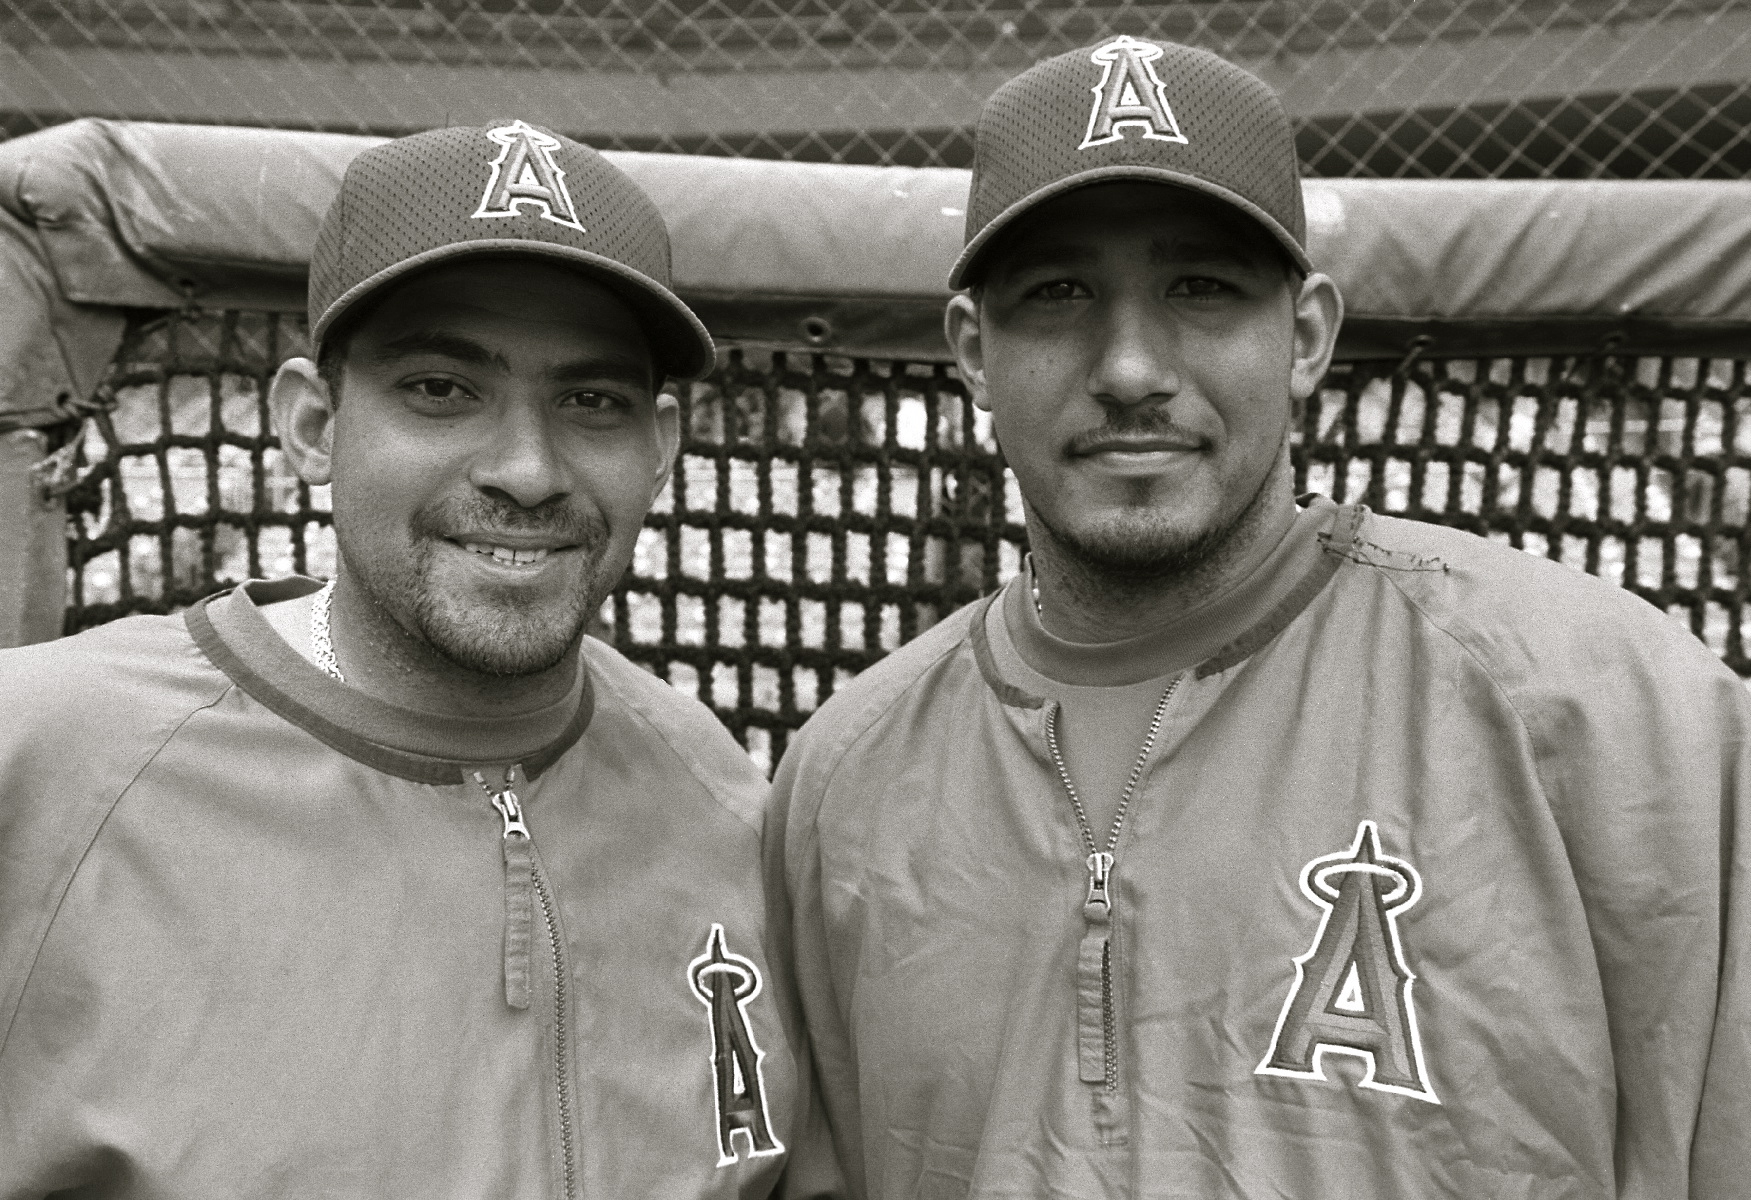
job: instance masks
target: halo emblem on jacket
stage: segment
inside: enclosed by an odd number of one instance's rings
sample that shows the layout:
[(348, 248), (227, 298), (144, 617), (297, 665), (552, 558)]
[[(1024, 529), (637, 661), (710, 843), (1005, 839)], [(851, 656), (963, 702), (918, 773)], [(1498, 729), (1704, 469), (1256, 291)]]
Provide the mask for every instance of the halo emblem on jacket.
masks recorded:
[(755, 1042), (746, 1006), (762, 992), (762, 977), (753, 961), (727, 950), (723, 925), (712, 924), (705, 953), (690, 961), (687, 978), (693, 993), (707, 1009), (711, 1039), (719, 1168), (739, 1162), (736, 1134), (743, 1134), (749, 1159), (783, 1153), (785, 1147), (772, 1135), (762, 1067), (764, 1053)]
[(1294, 960), (1296, 977), (1278, 1019), (1269, 1048), (1255, 1074), (1325, 1081), (1321, 1058), (1329, 1052), (1354, 1056), (1366, 1061), (1367, 1073), (1358, 1085), (1440, 1104), (1428, 1080), (1413, 998), (1414, 975), (1405, 962), (1397, 919), (1420, 899), (1423, 881), (1411, 863), (1382, 853), (1376, 822), (1364, 819), (1349, 850), (1313, 858), (1300, 872), (1300, 889), (1323, 913), (1311, 948)]
[(537, 207), (543, 218), (579, 232), (584, 232), (565, 182), (565, 172), (556, 162), (552, 153), (560, 147), (560, 141), (520, 120), (488, 130), (485, 136), (502, 148), (490, 164), (491, 173), (474, 218), (505, 218), (519, 216), (522, 204)]
[(1121, 141), (1127, 128), (1139, 129), (1145, 138), (1185, 144), (1189, 141), (1183, 134), (1165, 96), (1165, 87), (1153, 64), (1165, 54), (1163, 47), (1122, 34), (1092, 51), (1090, 59), (1104, 68), (1100, 81), (1093, 87), (1094, 99), (1086, 133), (1079, 150)]

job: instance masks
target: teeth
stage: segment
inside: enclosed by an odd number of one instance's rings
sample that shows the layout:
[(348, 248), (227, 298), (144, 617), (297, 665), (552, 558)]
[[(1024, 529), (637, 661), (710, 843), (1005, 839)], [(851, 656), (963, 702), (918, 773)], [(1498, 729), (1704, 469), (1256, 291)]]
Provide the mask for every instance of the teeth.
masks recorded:
[(550, 552), (547, 548), (518, 549), (479, 543), (465, 543), (464, 548), (472, 552), (489, 557), (501, 563), (516, 565), (527, 565), (542, 561)]

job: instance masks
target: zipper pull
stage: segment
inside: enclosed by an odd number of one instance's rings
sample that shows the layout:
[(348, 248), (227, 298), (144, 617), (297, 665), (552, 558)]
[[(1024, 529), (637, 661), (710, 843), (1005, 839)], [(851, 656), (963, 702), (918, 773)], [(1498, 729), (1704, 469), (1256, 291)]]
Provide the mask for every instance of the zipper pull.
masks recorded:
[(1094, 852), (1087, 857), (1086, 863), (1089, 874), (1089, 884), (1084, 913), (1088, 920), (1105, 924), (1111, 911), (1109, 888), (1110, 875), (1114, 862), (1113, 854), (1105, 852)]
[(505, 868), (503, 963), (506, 1003), (514, 1009), (527, 1009), (530, 1003), (533, 908), (533, 856), (531, 835), (524, 819), (520, 800), (511, 788), (516, 769), (507, 768), (504, 786), (495, 790), (477, 770), (472, 774), (501, 818), (503, 827), (501, 842)]
[[(489, 798), (503, 820), (503, 837), (508, 839), (515, 835), (527, 839), (531, 836), (524, 821), (519, 800), (515, 793), (507, 788), (494, 792), (489, 790)], [(481, 777), (476, 773), (477, 781)]]
[(1088, 855), (1086, 861), (1089, 874), (1087, 898), (1084, 905), (1085, 930), (1079, 946), (1077, 987), (1078, 993), (1077, 1032), (1079, 1077), (1084, 1083), (1103, 1084), (1108, 1082), (1108, 1049), (1110, 1038), (1110, 919), (1111, 911), (1110, 878), (1114, 860), (1109, 852), (1095, 852)]

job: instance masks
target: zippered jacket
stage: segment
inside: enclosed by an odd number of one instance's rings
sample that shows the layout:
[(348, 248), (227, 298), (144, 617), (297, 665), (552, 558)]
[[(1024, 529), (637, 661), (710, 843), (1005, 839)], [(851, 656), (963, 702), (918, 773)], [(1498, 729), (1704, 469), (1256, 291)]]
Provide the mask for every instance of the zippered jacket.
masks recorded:
[(777, 776), (766, 851), (775, 886), (784, 889), (800, 990), (832, 1134), (855, 1193), (871, 1197), (1454, 1200), (1743, 1200), (1751, 1177), (1751, 1030), (1746, 687), (1678, 623), (1626, 592), (1549, 561), (1458, 532), (1334, 506), (1316, 566), (1275, 612), (1179, 679), (1115, 850), (1105, 905), (1094, 903), (1086, 850), (1045, 741), (1053, 702), (996, 675), (982, 601), (955, 614), (836, 693), (793, 742)]
[(565, 702), (522, 717), (463, 720), (397, 709), (325, 677), (281, 641), (255, 606), (315, 586), (298, 580), (239, 588), (172, 618), (129, 618), (59, 642), (0, 653), (0, 1198), (64, 1192), (124, 1197), (759, 1197), (773, 1188), (807, 1105), (807, 1075), (789, 982), (769, 958), (758, 861), (766, 781), (709, 712), (588, 638), (578, 684)]

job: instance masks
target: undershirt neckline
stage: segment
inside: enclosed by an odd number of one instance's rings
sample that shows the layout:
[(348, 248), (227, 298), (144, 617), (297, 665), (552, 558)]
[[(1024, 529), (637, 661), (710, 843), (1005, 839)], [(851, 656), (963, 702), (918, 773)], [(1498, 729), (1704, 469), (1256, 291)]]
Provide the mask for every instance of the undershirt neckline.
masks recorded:
[(316, 580), (295, 577), (271, 582), (251, 581), (190, 607), (184, 618), (200, 649), (246, 693), (338, 751), (387, 773), (431, 783), (461, 782), (463, 764), (521, 764), (532, 778), (577, 741), (593, 710), (593, 693), (582, 655), (574, 684), (560, 700), (524, 713), (478, 718), (425, 712), (388, 703), (330, 678), (285, 643), (257, 606), (306, 595), (321, 586)]
[(1329, 530), (1341, 507), (1324, 496), (1313, 496), (1295, 518), (1277, 545), (1246, 577), (1181, 616), (1170, 618), (1146, 634), (1110, 643), (1078, 643), (1059, 638), (1044, 628), (1033, 606), (1025, 574), (1016, 576), (986, 614), (987, 634), (995, 667), (1002, 678), (1027, 693), (1061, 697), (1067, 688), (1131, 688), (1149, 684), (1157, 694), (1167, 678), (1206, 661), (1270, 615), (1319, 566), (1324, 551), (1318, 535)]
[[(1059, 739), (1064, 765), (1077, 788), (1098, 841), (1106, 836), (1155, 704), (1174, 678), (1203, 665), (1226, 661), (1239, 645), (1268, 642), (1273, 623), (1287, 609), (1298, 610), (1328, 578), (1330, 563), (1320, 538), (1345, 510), (1319, 496), (1298, 513), (1280, 541), (1247, 576), (1222, 593), (1144, 635), (1114, 643), (1082, 645), (1057, 638), (1043, 629), (1033, 605), (1026, 575), (1017, 576), (983, 614), (985, 639), (994, 673), (1014, 690), (1059, 704)], [(1187, 725), (1171, 717), (1151, 759), (1167, 755)]]

